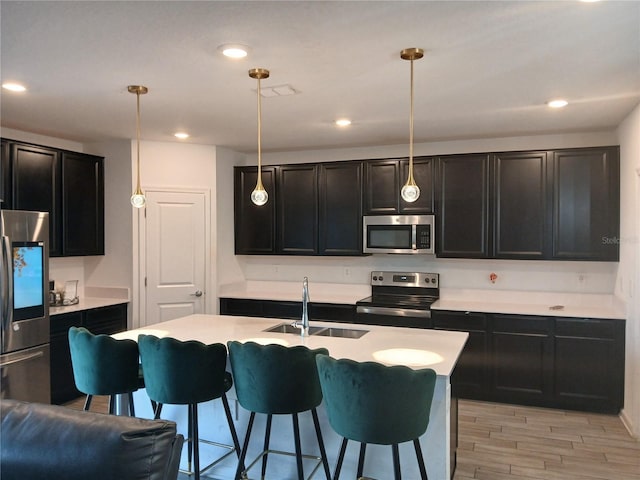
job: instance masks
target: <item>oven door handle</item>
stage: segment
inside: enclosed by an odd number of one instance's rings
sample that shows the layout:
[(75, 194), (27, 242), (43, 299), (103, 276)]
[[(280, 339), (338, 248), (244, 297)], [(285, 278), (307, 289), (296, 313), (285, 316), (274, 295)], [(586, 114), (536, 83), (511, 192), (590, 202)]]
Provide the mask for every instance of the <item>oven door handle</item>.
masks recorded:
[(394, 316), (403, 317), (413, 317), (430, 318), (431, 316), (430, 310), (412, 309), (393, 307), (358, 306), (357, 305), (356, 313), (369, 314), (373, 314)]

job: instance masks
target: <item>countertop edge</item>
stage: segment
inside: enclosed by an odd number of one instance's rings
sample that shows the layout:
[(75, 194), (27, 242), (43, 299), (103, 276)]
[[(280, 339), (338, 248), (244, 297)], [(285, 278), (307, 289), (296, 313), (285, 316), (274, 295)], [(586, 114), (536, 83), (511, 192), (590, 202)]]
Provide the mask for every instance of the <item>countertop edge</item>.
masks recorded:
[(129, 299), (115, 298), (108, 298), (86, 297), (80, 299), (79, 303), (74, 305), (60, 306), (49, 306), (49, 313), (50, 317), (70, 313), (94, 309), (103, 307), (129, 303)]

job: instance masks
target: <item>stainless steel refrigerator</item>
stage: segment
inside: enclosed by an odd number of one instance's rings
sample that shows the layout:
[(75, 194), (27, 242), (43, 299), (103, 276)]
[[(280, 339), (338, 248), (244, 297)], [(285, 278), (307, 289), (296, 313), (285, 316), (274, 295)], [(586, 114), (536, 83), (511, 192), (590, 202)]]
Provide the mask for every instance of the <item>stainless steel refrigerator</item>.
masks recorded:
[(50, 404), (49, 297), (48, 293), (49, 213), (11, 210), (0, 210), (0, 311), (1, 315), (0, 336), (0, 397)]

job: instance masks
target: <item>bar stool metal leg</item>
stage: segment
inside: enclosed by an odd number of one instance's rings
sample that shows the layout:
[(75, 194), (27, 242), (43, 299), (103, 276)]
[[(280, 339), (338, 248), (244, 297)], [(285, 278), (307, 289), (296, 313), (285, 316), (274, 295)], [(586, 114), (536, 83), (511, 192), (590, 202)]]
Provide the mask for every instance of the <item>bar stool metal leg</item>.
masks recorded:
[(336, 464), (333, 480), (339, 480), (339, 477), (344, 457), (348, 441), (348, 439), (343, 437), (343, 441), (342, 441), (338, 457)]
[(244, 462), (249, 442), (251, 432), (255, 418), (255, 412), (251, 412), (248, 424), (244, 443), (242, 448), (242, 452), (239, 459), (238, 465), (235, 476), (235, 480), (242, 480), (242, 474), (244, 470)]
[(263, 454), (262, 463), (261, 478), (264, 478), (266, 474), (267, 462), (269, 450), (270, 436), (271, 432), (272, 420), (272, 415), (268, 413), (267, 418), (265, 432), (265, 438), (263, 448), (264, 456)]
[(321, 455), (323, 466), (327, 480), (331, 480), (330, 470), (327, 458), (326, 451), (323, 440), (317, 413), (317, 409), (313, 408), (311, 411), (314, 423), (314, 425)]
[(358, 464), (356, 477), (360, 478), (363, 474), (363, 470), (364, 462), (366, 451), (367, 444), (365, 443), (361, 443), (360, 446), (360, 450)]
[(397, 480), (401, 480), (400, 462), (399, 457), (399, 451), (398, 444), (393, 444), (392, 447), (393, 462), (394, 468), (394, 479)]
[(413, 443), (415, 448), (417, 459), (421, 477), (421, 480), (428, 480), (424, 460), (422, 453), (420, 444), (419, 439), (415, 439)]
[(304, 480), (303, 468), (302, 461), (302, 454), (300, 440), (300, 435), (298, 417), (297, 413), (292, 414), (294, 436), (294, 440), (296, 456), (296, 460), (298, 475), (299, 480)]

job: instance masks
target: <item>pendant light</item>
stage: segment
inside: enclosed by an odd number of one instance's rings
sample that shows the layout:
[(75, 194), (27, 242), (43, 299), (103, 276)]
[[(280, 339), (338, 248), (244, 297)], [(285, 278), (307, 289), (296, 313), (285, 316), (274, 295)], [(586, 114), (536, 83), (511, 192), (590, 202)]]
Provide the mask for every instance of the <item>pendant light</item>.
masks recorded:
[(144, 86), (130, 85), (127, 90), (132, 94), (136, 94), (137, 99), (136, 122), (137, 153), (137, 181), (136, 188), (131, 197), (131, 204), (136, 208), (140, 208), (144, 207), (146, 200), (140, 184), (140, 95), (146, 94), (148, 92), (148, 88)]
[(268, 195), (262, 183), (261, 170), (261, 80), (269, 77), (269, 70), (262, 68), (255, 68), (248, 71), (249, 76), (252, 78), (257, 79), (257, 105), (258, 127), (258, 135), (257, 133), (258, 145), (257, 149), (258, 157), (258, 164), (257, 181), (255, 189), (251, 192), (251, 199), (254, 204), (260, 207), (268, 202)]
[(410, 79), (410, 127), (409, 150), (409, 168), (407, 181), (401, 190), (401, 195), (404, 200), (408, 202), (414, 202), (420, 197), (420, 190), (414, 179), (413, 172), (413, 143), (414, 121), (413, 117), (414, 89), (414, 61), (422, 58), (424, 54), (424, 50), (417, 48), (409, 48), (401, 51), (400, 55), (402, 59), (411, 61)]

